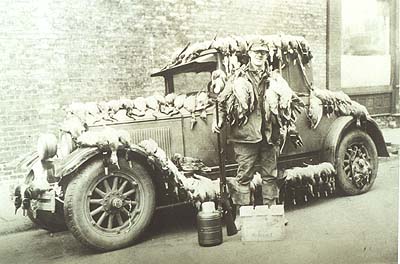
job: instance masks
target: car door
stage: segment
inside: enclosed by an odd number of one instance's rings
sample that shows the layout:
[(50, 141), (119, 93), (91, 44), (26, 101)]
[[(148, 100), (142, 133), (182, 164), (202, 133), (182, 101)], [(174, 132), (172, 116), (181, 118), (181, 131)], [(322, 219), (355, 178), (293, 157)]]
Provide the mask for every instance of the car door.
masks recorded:
[(282, 72), (282, 75), (292, 89), (300, 98), (304, 102), (305, 106), (301, 111), (301, 113), (297, 115), (296, 128), (303, 142), (303, 146), (296, 148), (294, 144), (291, 143), (288, 137), (281, 151), (281, 159), (303, 159), (303, 157), (308, 157), (308, 160), (313, 159), (319, 159), (320, 151), (323, 145), (325, 137), (331, 125), (336, 118), (334, 115), (330, 118), (323, 116), (319, 124), (315, 129), (311, 128), (310, 123), (307, 116), (310, 96), (310, 89), (307, 84), (305, 78), (312, 84), (313, 80), (313, 70), (311, 62), (304, 65), (305, 74), (306, 76), (303, 75), (299, 62), (292, 59), (287, 63)]

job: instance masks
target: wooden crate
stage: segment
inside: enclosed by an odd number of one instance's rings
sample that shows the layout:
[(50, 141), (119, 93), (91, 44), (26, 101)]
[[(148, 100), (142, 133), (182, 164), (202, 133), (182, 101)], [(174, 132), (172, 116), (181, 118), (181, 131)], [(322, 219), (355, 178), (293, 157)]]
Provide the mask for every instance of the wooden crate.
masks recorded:
[(252, 206), (242, 206), (240, 209), (240, 216), (242, 221), (241, 234), (241, 241), (261, 241), (282, 240), (285, 236), (284, 213), (284, 209), (283, 205), (273, 205), (269, 208), (268, 206), (265, 205), (261, 206), (256, 206), (255, 208)]

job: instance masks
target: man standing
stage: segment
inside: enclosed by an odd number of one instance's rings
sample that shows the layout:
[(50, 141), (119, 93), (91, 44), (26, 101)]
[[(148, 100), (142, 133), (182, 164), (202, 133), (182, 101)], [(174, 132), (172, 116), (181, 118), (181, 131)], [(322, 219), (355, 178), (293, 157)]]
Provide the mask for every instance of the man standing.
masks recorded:
[[(279, 195), (277, 183), (277, 158), (279, 142), (279, 128), (273, 118), (266, 121), (267, 116), (264, 107), (264, 96), (265, 92), (268, 88), (268, 79), (270, 72), (268, 61), (268, 49), (264, 42), (254, 42), (250, 47), (248, 51), (249, 63), (240, 68), (234, 75), (233, 79), (230, 84), (226, 86), (224, 91), (225, 95), (230, 93), (234, 96), (238, 94), (248, 94), (252, 100), (246, 100), (249, 104), (246, 109), (246, 122), (234, 122), (230, 129), (229, 141), (233, 143), (236, 161), (238, 163), (238, 167), (236, 179), (238, 188), (254, 188), (254, 176), (257, 171), (262, 177), (262, 188), (263, 204), (268, 205), (274, 205)], [(219, 114), (220, 120), (214, 120), (212, 128), (214, 133), (219, 133), (226, 117), (228, 106), (226, 100), (220, 97), (218, 101), (219, 105)], [(248, 205), (248, 201), (236, 198), (232, 196), (234, 204), (239, 205)]]

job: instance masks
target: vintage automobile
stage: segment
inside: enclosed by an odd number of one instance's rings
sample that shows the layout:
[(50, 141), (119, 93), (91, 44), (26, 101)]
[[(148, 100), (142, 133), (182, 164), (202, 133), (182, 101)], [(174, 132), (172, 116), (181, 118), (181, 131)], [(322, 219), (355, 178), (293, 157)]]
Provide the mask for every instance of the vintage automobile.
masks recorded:
[[(191, 202), (188, 194), (174, 182), (172, 173), (140, 146), (139, 142), (152, 138), (170, 159), (175, 153), (201, 160), (209, 169), (201, 174), (213, 180), (219, 176), (217, 138), (211, 130), (214, 108), (213, 100), (209, 100), (205, 107), (200, 109), (181, 107), (177, 113), (162, 113), (157, 110), (157, 115), (147, 106), (146, 112), (121, 120), (114, 119), (101, 124), (94, 122), (88, 125), (90, 131), (101, 131), (107, 128), (122, 129), (129, 132), (131, 144), (117, 147), (118, 165), (110, 162), (111, 149), (103, 146), (74, 146), (74, 141), (67, 141), (74, 137), (65, 132), (58, 145), (57, 156), (52, 137), (39, 140), (38, 150), (26, 159), (27, 176), (23, 185), (17, 187), (15, 194), (15, 205), (27, 209), (28, 216), (39, 226), (52, 232), (68, 228), (79, 242), (95, 250), (106, 251), (125, 247), (135, 243), (148, 226), (156, 209)], [(303, 38), (290, 36), (264, 36), (270, 48), (269, 61), (272, 69), (278, 69), (291, 88), (304, 103), (295, 121), (297, 133), (295, 140), (301, 140), (303, 146), (294, 145), (288, 137), (281, 149), (279, 167), (281, 171), (295, 167), (302, 167), (328, 162), (334, 165), (336, 172), (333, 176), (333, 184), (327, 185), (324, 178), (311, 183), (317, 191), (315, 197), (332, 193), (336, 189), (345, 195), (355, 195), (365, 193), (371, 189), (378, 172), (378, 157), (388, 156), (383, 136), (374, 120), (364, 113), (358, 115), (356, 111), (335, 111), (335, 99), (331, 105), (324, 105), (324, 113), (312, 128), (310, 124), (310, 98), (312, 78), (311, 53)], [(220, 70), (226, 74), (239, 65), (246, 63), (246, 45), (251, 44), (249, 39), (225, 39), (189, 45), (177, 55), (173, 62), (152, 76), (165, 78), (165, 94), (196, 96), (202, 91), (211, 99), (215, 92), (212, 88), (213, 73)], [(295, 185), (282, 192), (282, 198), (294, 202), (302, 197), (311, 199), (315, 194), (306, 191), (301, 180)], [(236, 167), (232, 146), (228, 143), (226, 147), (226, 169), (228, 176), (235, 176)], [(100, 111), (110, 113), (110, 108), (99, 107)]]

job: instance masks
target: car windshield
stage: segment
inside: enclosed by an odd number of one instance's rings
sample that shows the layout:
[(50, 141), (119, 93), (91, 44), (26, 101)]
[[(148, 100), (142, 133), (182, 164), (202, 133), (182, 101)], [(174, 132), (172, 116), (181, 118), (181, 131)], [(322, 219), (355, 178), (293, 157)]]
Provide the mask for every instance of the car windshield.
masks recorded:
[(207, 91), (208, 83), (210, 82), (211, 78), (211, 73), (209, 72), (201, 72), (197, 73), (191, 72), (187, 72), (189, 73), (182, 73), (174, 75), (174, 89), (176, 94), (188, 94), (201, 91)]

